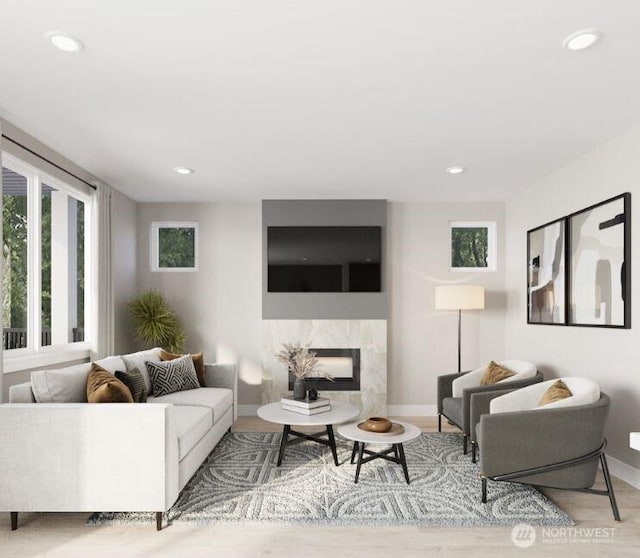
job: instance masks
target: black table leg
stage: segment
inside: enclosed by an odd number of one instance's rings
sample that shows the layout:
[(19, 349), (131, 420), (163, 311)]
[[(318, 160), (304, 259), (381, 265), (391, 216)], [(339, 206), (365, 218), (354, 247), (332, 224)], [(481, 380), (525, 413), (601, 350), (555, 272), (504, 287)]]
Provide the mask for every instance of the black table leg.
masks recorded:
[(352, 452), (350, 463), (353, 464), (354, 464), (356, 455), (357, 453), (359, 443), (358, 442), (354, 442)]
[(284, 456), (285, 449), (289, 435), (290, 425), (284, 425), (281, 443), (278, 457), (277, 466), (280, 467)]
[(359, 442), (359, 446), (358, 459), (356, 470), (354, 483), (358, 483), (359, 476), (362, 463), (365, 446), (365, 442)]
[(397, 449), (399, 452), (400, 458), (400, 462), (402, 466), (404, 474), (407, 484), (410, 484), (410, 482), (408, 470), (404, 451), (403, 444), (401, 443), (396, 445)]
[(329, 440), (330, 447), (332, 451), (333, 456), (335, 465), (338, 466), (339, 464), (337, 454), (337, 450), (335, 440), (334, 433), (332, 425), (326, 425), (327, 432)]

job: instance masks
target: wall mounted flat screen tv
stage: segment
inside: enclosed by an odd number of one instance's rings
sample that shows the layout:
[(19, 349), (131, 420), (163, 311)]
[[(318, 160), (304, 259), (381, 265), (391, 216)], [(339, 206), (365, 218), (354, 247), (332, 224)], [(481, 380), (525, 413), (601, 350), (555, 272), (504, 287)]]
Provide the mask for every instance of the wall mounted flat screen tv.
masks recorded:
[(268, 261), (268, 292), (381, 292), (381, 227), (267, 227)]

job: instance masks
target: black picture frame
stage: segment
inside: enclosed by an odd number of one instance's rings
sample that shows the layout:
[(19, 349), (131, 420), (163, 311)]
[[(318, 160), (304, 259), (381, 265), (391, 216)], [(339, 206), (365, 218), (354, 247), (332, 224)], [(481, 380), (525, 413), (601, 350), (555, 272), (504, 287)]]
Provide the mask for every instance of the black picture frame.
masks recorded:
[(597, 327), (627, 329), (631, 329), (631, 194), (627, 192), (580, 210), (568, 216), (566, 229), (567, 237), (567, 325), (585, 327)]
[(567, 233), (567, 219), (563, 217), (527, 231), (527, 323), (541, 325), (567, 325)]

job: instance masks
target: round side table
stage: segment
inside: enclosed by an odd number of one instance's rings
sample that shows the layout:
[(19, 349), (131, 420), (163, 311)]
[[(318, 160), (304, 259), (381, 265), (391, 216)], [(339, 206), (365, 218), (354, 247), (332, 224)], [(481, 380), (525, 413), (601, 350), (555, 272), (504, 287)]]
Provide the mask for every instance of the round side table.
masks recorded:
[[(399, 421), (392, 421), (396, 424), (401, 425), (405, 430), (401, 433), (397, 434), (375, 433), (366, 431), (358, 428), (358, 422), (340, 425), (338, 429), (338, 434), (354, 442), (351, 460), (353, 464), (357, 454), (358, 458), (354, 482), (358, 483), (360, 471), (362, 464), (378, 459), (384, 459), (402, 466), (406, 482), (410, 484), (410, 480), (404, 450), (403, 444), (420, 436), (421, 430), (413, 424)], [(365, 448), (366, 444), (388, 445), (392, 447), (380, 452), (371, 451)]]

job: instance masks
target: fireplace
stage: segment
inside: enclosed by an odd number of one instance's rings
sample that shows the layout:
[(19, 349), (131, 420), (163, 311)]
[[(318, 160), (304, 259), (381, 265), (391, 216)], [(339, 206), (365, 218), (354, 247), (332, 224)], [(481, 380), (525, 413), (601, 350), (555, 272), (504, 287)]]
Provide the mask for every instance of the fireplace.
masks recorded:
[(262, 404), (275, 402), (292, 392), (291, 376), (276, 356), (285, 343), (308, 345), (322, 361), (322, 368), (337, 378), (336, 382), (323, 381), (317, 388), (321, 395), (331, 400), (349, 403), (360, 407), (362, 417), (373, 416), (384, 416), (386, 412), (387, 372), (387, 320), (325, 320), (284, 319), (280, 320), (263, 320)]
[[(310, 348), (309, 351), (316, 354), (320, 365), (319, 371), (327, 373), (332, 376), (333, 382), (324, 378), (314, 378), (309, 380), (309, 387), (312, 386), (321, 391), (331, 390), (332, 391), (360, 391), (360, 348)], [(289, 390), (293, 389), (294, 375), (289, 373), (288, 384)]]

